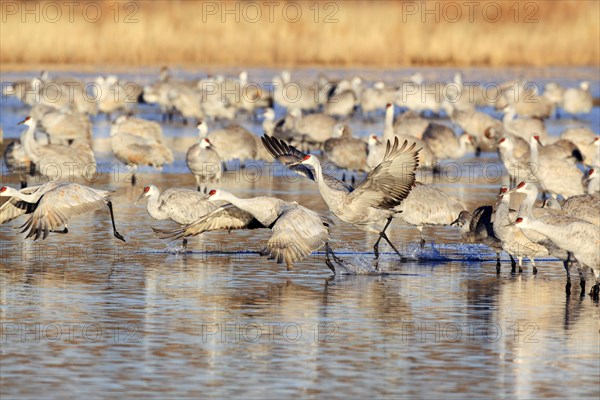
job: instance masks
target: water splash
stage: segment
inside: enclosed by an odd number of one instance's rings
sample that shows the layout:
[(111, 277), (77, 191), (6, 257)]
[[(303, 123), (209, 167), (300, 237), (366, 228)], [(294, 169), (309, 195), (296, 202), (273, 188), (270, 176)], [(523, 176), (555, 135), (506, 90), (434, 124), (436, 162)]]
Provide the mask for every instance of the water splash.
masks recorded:
[(436, 246), (434, 242), (431, 242), (431, 248), (425, 247), (421, 248), (421, 245), (409, 246), (408, 251), (405, 255), (406, 259), (417, 261), (437, 261), (451, 261), (452, 259), (439, 250)]
[(182, 242), (175, 241), (166, 244), (166, 249), (167, 253), (174, 255), (177, 255), (186, 254), (186, 249), (184, 249), (183, 244)]
[(332, 264), (335, 266), (335, 275), (384, 275), (388, 273), (378, 268), (378, 263), (373, 261), (372, 259), (367, 260), (365, 257), (357, 256), (352, 261), (337, 259), (339, 260), (332, 260)]

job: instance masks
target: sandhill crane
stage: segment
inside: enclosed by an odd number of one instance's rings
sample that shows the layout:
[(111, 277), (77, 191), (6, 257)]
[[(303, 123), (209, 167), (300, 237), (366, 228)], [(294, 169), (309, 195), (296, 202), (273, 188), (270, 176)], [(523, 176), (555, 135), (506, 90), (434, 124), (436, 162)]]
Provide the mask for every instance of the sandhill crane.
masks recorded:
[(581, 154), (584, 164), (588, 166), (594, 166), (594, 156), (597, 152), (597, 147), (594, 146), (595, 133), (588, 127), (581, 126), (579, 127), (571, 128), (567, 129), (561, 133), (560, 138), (574, 143)]
[(30, 112), (31, 117), (38, 121), (42, 129), (48, 136), (49, 143), (56, 144), (69, 145), (75, 142), (80, 142), (91, 145), (92, 131), (92, 125), (90, 119), (86, 114), (80, 113), (70, 108), (64, 108), (59, 110), (40, 104), (33, 106)]
[(8, 86), (7, 89), (16, 89), (16, 94), (11, 90), (7, 91), (20, 97), (23, 102), (30, 105), (42, 105), (56, 109), (71, 108), (81, 113), (92, 114), (96, 114), (96, 103), (90, 100), (86, 91), (86, 85), (80, 80), (73, 77), (48, 79), (47, 77), (34, 78), (28, 83), (24, 85), (20, 83), (15, 87)]
[(135, 203), (139, 201), (144, 197), (148, 198), (147, 205), (148, 214), (153, 218), (157, 220), (162, 220), (169, 219), (181, 225), (187, 225), (192, 223), (204, 216), (209, 212), (214, 210), (218, 205), (207, 201), (207, 196), (203, 193), (193, 190), (178, 188), (171, 188), (162, 192), (154, 185), (147, 185)]
[[(147, 212), (154, 220), (171, 220), (182, 226), (191, 224), (215, 209), (220, 205), (213, 202), (209, 202), (206, 195), (197, 191), (187, 189), (175, 188), (171, 188), (161, 192), (155, 185), (150, 185), (145, 187), (136, 203), (145, 197), (148, 198), (147, 205)], [(183, 248), (185, 252), (187, 244), (187, 239), (183, 239)]]
[[(534, 165), (530, 159), (530, 145), (520, 137), (505, 133), (498, 142), (498, 150), (500, 158), (508, 172), (511, 178), (511, 184), (515, 184), (520, 181), (532, 176), (532, 168), (537, 171), (537, 165)], [(566, 160), (571, 163), (575, 163), (580, 155), (577, 150), (576, 146), (565, 140), (560, 140), (551, 145), (539, 147), (539, 155), (551, 159), (555, 159)]]
[(599, 192), (594, 194), (584, 194), (570, 197), (562, 203), (561, 209), (570, 216), (583, 220), (596, 225), (600, 227), (600, 196)]
[(499, 157), (510, 177), (510, 185), (515, 186), (519, 182), (528, 178), (531, 176), (531, 172), (529, 168), (529, 146), (528, 142), (517, 136), (509, 134), (503, 134), (505, 135), (498, 140), (498, 151)]
[(11, 141), (6, 147), (4, 151), (4, 161), (9, 171), (20, 175), (21, 188), (23, 188), (27, 186), (26, 174), (32, 174), (31, 170), (33, 165), (31, 158), (28, 156), (23, 145), (27, 131), (21, 132), (20, 141)]
[[(413, 111), (406, 111), (397, 117), (393, 124), (394, 133), (399, 136), (412, 136), (418, 138), (422, 138), (422, 136), (430, 122), (428, 119), (422, 117), (417, 113)], [(388, 124), (387, 119), (393, 120), (394, 113), (392, 104), (389, 104), (386, 108), (386, 112), (385, 116), (386, 120), (386, 127)]]
[(263, 132), (269, 136), (273, 136), (275, 128), (275, 116), (276, 116), (275, 112), (272, 108), (268, 108), (264, 111), (263, 115), (263, 119), (262, 126)]
[(393, 143), (387, 142), (384, 158), (378, 166), (371, 170), (365, 179), (355, 189), (323, 172), (321, 164), (317, 157), (303, 153), (283, 141), (263, 136), (263, 143), (273, 157), (293, 171), (316, 182), (320, 193), (328, 208), (341, 220), (351, 224), (360, 229), (368, 232), (377, 233), (379, 237), (374, 245), (375, 258), (379, 257), (378, 244), (383, 237), (401, 258), (402, 256), (388, 238), (385, 232), (397, 212), (394, 208), (401, 204), (410, 192), (415, 178), (415, 171), (418, 165), (419, 150), (414, 150), (415, 144), (409, 147), (407, 141), (401, 146), (396, 138)]
[(274, 101), (281, 106), (289, 110), (294, 109), (299, 109), (305, 111), (310, 111), (317, 110), (322, 102), (322, 95), (319, 88), (314, 85), (307, 85), (297, 82), (291, 81), (290, 76), (283, 73), (273, 78), (273, 91)]
[[(461, 211), (457, 219), (450, 225), (459, 227), (462, 234), (463, 240), (467, 243), (477, 243), (486, 245), (496, 252), (496, 267), (498, 274), (500, 271), (500, 254), (502, 250), (502, 242), (498, 239), (494, 233), (493, 228), (494, 211), (492, 206), (488, 205), (476, 208), (472, 214), (468, 211)], [(509, 254), (513, 268), (516, 264), (513, 257)]]
[(170, 103), (176, 111), (178, 111), (182, 118), (184, 124), (187, 125), (188, 120), (192, 120), (203, 119), (207, 116), (203, 107), (206, 103), (206, 96), (195, 85), (187, 84), (182, 85), (177, 85), (171, 88), (168, 93)]
[(414, 182), (414, 186), (402, 203), (396, 209), (402, 213), (398, 216), (404, 222), (417, 228), (420, 234), (420, 244), (422, 248), (425, 243), (423, 232), (423, 226), (449, 225), (457, 219), (460, 213), (467, 209), (461, 200), (442, 191), (435, 187), (418, 182)]
[(136, 90), (140, 91), (135, 93), (131, 93), (131, 83), (125, 84), (119, 81), (118, 77), (114, 75), (110, 75), (106, 77), (99, 76), (95, 81), (95, 85), (92, 86), (97, 103), (98, 111), (106, 114), (107, 119), (109, 119), (111, 114), (120, 111), (127, 111), (136, 101), (142, 90), (136, 86)]
[(395, 135), (400, 136), (404, 135), (407, 136), (412, 136), (420, 139), (429, 124), (430, 120), (420, 117), (416, 112), (408, 111), (399, 116), (394, 123), (394, 116), (395, 108), (392, 103), (388, 103), (385, 109), (383, 141), (392, 140)]
[(203, 184), (220, 182), (222, 171), (222, 161), (219, 155), (212, 147), (208, 138), (204, 137), (199, 140), (199, 142), (190, 147), (186, 155), (186, 162), (188, 167), (195, 177), (198, 190), (200, 191)]
[(405, 107), (412, 111), (419, 113), (430, 112), (438, 114), (441, 110), (442, 105), (441, 96), (441, 87), (438, 83), (429, 84), (425, 83), (422, 75), (418, 73), (412, 75), (409, 82), (405, 82), (402, 87), (402, 94), (396, 98), (396, 104), (401, 107)]
[(496, 144), (494, 140), (490, 140), (485, 136), (485, 132), (492, 128), (497, 131), (502, 131), (503, 127), (502, 122), (480, 111), (472, 110), (464, 111), (460, 111), (454, 108), (450, 115), (452, 122), (461, 128), (466, 133), (475, 138), (478, 146), (478, 151), (496, 151)]
[(323, 113), (313, 113), (304, 115), (298, 110), (292, 112), (292, 116), (293, 130), (302, 135), (306, 135), (308, 139), (318, 143), (322, 143), (331, 137), (337, 122), (335, 118)]
[[(525, 198), (522, 202), (519, 208), (518, 215), (528, 216), (532, 216), (544, 222), (556, 225), (564, 225), (571, 222), (572, 218), (562, 211), (549, 208), (535, 208), (534, 205), (538, 195), (538, 189), (536, 184), (528, 182), (522, 182), (509, 192), (511, 193), (521, 193), (525, 194)], [(570, 280), (569, 262), (571, 258), (569, 253), (554, 245), (547, 237), (536, 232), (532, 232), (523, 227), (522, 231), (528, 239), (547, 248), (550, 255), (559, 259), (562, 261), (567, 274), (568, 279)], [(534, 275), (537, 271), (534, 266)]]
[(364, 118), (368, 118), (375, 112), (380, 109), (385, 109), (386, 105), (395, 102), (399, 93), (397, 88), (387, 87), (383, 81), (379, 81), (374, 83), (373, 87), (368, 87), (363, 90), (360, 95), (360, 106)]
[(356, 77), (349, 81), (345, 80), (341, 80), (338, 84), (336, 88), (334, 88), (334, 93), (324, 104), (323, 112), (327, 115), (340, 118), (349, 117), (353, 112), (358, 102), (357, 93), (360, 93), (360, 87), (362, 82), (360, 78)]
[[(524, 257), (529, 258), (535, 268), (535, 263), (534, 258), (548, 255), (548, 250), (543, 246), (533, 242), (527, 238), (520, 228), (515, 226), (512, 222), (509, 206), (511, 194), (506, 187), (502, 187), (496, 207), (496, 211), (493, 223), (493, 227), (494, 233), (499, 240), (501, 240), (503, 249), (512, 256), (517, 257), (519, 268), (519, 272), (522, 272), (522, 261)], [(512, 271), (514, 274), (514, 265)]]
[(445, 125), (436, 123), (430, 123), (424, 133), (422, 138), (437, 159), (459, 159), (463, 157), (472, 145), (471, 137), (467, 134), (463, 134), (457, 138), (456, 136), (451, 128)]
[[(278, 263), (285, 262), (288, 270), (292, 269), (295, 263), (304, 259), (314, 251), (326, 245), (327, 265), (335, 274), (335, 269), (329, 260), (329, 231), (333, 221), (310, 210), (294, 202), (288, 202), (272, 197), (259, 197), (244, 199), (237, 197), (225, 190), (210, 190), (208, 198), (212, 201), (220, 201), (225, 200), (227, 204), (222, 205), (193, 223), (182, 228), (169, 231), (163, 231), (155, 230), (165, 238), (180, 238), (197, 235), (207, 231), (225, 229), (256, 229), (260, 228), (271, 229), (273, 233), (265, 248), (261, 251), (261, 255), (267, 255)], [(231, 224), (231, 212), (236, 215), (241, 212), (249, 214), (253, 217), (250, 221), (246, 220), (244, 224)]]
[(585, 266), (591, 269), (595, 276), (596, 281), (589, 294), (595, 299), (598, 299), (600, 288), (600, 253), (598, 250), (600, 247), (600, 231), (597, 225), (591, 224), (585, 221), (575, 220), (567, 225), (554, 225), (543, 222), (532, 217), (519, 215), (515, 222), (518, 227), (532, 230), (546, 236), (559, 247), (566, 251), (571, 252), (578, 261)]
[(83, 177), (91, 178), (95, 175), (97, 166), (93, 151), (88, 144), (79, 142), (70, 146), (54, 144), (42, 145), (37, 142), (35, 138), (35, 133), (37, 122), (34, 118), (27, 117), (19, 123), (28, 127), (23, 136), (23, 140), (22, 144), (26, 154), (35, 164), (35, 168), (36, 172), (43, 176), (53, 179), (61, 179), (70, 180)]
[[(111, 144), (114, 155), (123, 163), (132, 168), (131, 184), (133, 185), (137, 182), (136, 175), (137, 167), (141, 165), (145, 165), (160, 169), (165, 165), (173, 162), (173, 155), (170, 149), (166, 145), (162, 143), (162, 137), (157, 141), (158, 133), (153, 129), (144, 129), (136, 130), (135, 128), (138, 124), (131, 124), (131, 129), (127, 131), (121, 130), (122, 123), (116, 123), (111, 130)], [(148, 127), (155, 126), (151, 123)]]
[(368, 153), (366, 162), (369, 169), (370, 170), (376, 167), (382, 160), (385, 154), (385, 146), (379, 139), (375, 134), (370, 135), (367, 143), (368, 145)]
[(171, 89), (181, 81), (175, 79), (171, 76), (169, 71), (166, 67), (162, 67), (160, 73), (158, 81), (154, 82), (154, 83), (143, 88), (143, 99), (146, 103), (153, 104), (159, 104), (163, 121), (167, 119), (172, 120), (174, 107), (172, 103), (172, 99), (170, 96)]
[[(538, 95), (537, 86), (520, 81), (511, 83), (504, 88), (500, 99), (496, 104), (496, 109), (501, 110), (509, 105), (513, 107), (517, 115), (521, 117), (544, 119), (548, 118), (554, 113), (554, 105), (548, 98)], [(515, 83), (517, 86), (515, 90)]]
[[(352, 133), (347, 125), (339, 124), (334, 127), (334, 133), (332, 138), (326, 140), (324, 144), (324, 149), (327, 160), (333, 163), (338, 167), (342, 169), (346, 169), (352, 171), (367, 171), (367, 143), (360, 139), (352, 137)], [(352, 179), (354, 182), (354, 175)]]
[(226, 80), (221, 83), (221, 89), (224, 96), (225, 103), (228, 103), (238, 111), (244, 112), (249, 116), (253, 115), (258, 108), (272, 107), (272, 100), (269, 94), (255, 84), (248, 84), (248, 71), (241, 71), (238, 76), (238, 79), (234, 79)]
[(540, 149), (540, 154), (544, 153), (549, 155), (550, 157), (557, 158), (565, 159), (573, 163), (583, 162), (583, 156), (579, 149), (577, 145), (569, 140), (561, 138), (552, 142), (554, 143), (543, 145)]
[[(521, 137), (510, 134), (505, 132), (499, 135), (497, 145), (500, 153), (504, 153), (512, 155), (513, 159), (524, 161), (528, 161), (529, 157), (529, 145), (528, 140), (522, 139)], [(492, 137), (495, 137), (498, 133), (493, 130), (491, 130)]]
[(505, 131), (509, 133), (522, 138), (528, 140), (530, 136), (535, 134), (543, 138), (547, 138), (547, 133), (545, 125), (542, 120), (534, 118), (516, 118), (517, 116), (516, 111), (513, 105), (509, 105), (503, 109), (504, 114), (502, 121)]
[[(311, 147), (321, 148), (323, 144), (310, 138), (308, 135), (299, 133), (296, 129), (296, 125), (300, 120), (302, 116), (300, 109), (291, 109), (286, 115), (275, 123), (273, 129), (273, 134), (268, 136), (273, 136), (279, 139), (284, 140), (289, 143), (304, 151), (310, 151)], [(327, 137), (328, 139), (331, 135), (331, 131)], [(261, 143), (260, 147), (263, 147)]]
[(456, 73), (453, 82), (445, 85), (442, 89), (443, 100), (441, 105), (445, 112), (449, 116), (454, 108), (463, 111), (473, 110), (478, 103), (482, 103), (483, 92), (481, 86), (471, 85), (467, 88), (465, 88), (461, 73)]
[[(548, 82), (544, 87), (544, 91), (543, 95), (552, 105), (556, 111), (561, 104), (563, 99), (565, 88), (556, 82)], [(557, 118), (558, 116), (558, 110), (557, 112)]]
[(590, 86), (589, 82), (585, 81), (580, 83), (580, 88), (567, 88), (564, 93), (562, 101), (562, 109), (571, 114), (585, 114), (590, 113), (593, 107), (593, 98), (590, 90)]
[(600, 193), (600, 176), (598, 172), (593, 168), (588, 171), (588, 175), (585, 181), (587, 185), (587, 193), (590, 194)]
[(257, 158), (258, 151), (257, 146), (257, 137), (246, 129), (238, 125), (231, 125), (225, 128), (208, 133), (208, 128), (205, 119), (198, 124), (199, 134), (201, 138), (206, 137), (209, 139), (211, 144), (224, 162), (234, 160), (238, 160), (242, 163), (248, 160), (253, 160)]
[[(98, 210), (105, 206), (109, 208), (113, 231), (113, 235), (124, 242), (124, 237), (116, 230), (112, 205), (111, 201), (107, 200), (108, 192), (73, 183), (52, 181), (38, 187), (31, 193), (26, 189), (19, 191), (9, 187), (1, 187), (0, 192), (0, 197), (11, 197), (9, 201), (12, 207), (26, 210), (24, 214), (30, 214), (29, 219), (19, 228), (23, 228), (22, 232), (29, 231), (25, 238), (45, 239), (50, 232), (68, 233), (67, 223), (71, 217)], [(3, 207), (2, 212), (15, 212), (7, 211)], [(61, 232), (58, 228), (64, 228)]]
[(432, 151), (424, 140), (420, 139), (422, 134), (418, 137), (399, 134), (394, 127), (392, 123), (393, 119), (394, 107), (391, 103), (386, 106), (386, 112), (384, 124), (383, 140), (384, 142), (393, 141), (396, 136), (400, 142), (407, 141), (410, 143), (415, 143), (417, 147), (421, 148), (419, 155), (419, 168), (435, 168), (437, 164), (437, 159)]
[(554, 197), (561, 195), (565, 198), (584, 193), (584, 189), (582, 183), (583, 174), (575, 165), (563, 159), (554, 158), (547, 155), (541, 154), (538, 148), (541, 143), (538, 135), (533, 135), (530, 140), (530, 162), (529, 164), (532, 175), (538, 179), (543, 189)]
[(164, 143), (164, 137), (161, 125), (157, 122), (134, 117), (127, 115), (122, 115), (115, 119), (115, 120), (111, 127), (111, 135), (125, 133), (142, 137), (146, 139), (150, 139), (160, 143)]

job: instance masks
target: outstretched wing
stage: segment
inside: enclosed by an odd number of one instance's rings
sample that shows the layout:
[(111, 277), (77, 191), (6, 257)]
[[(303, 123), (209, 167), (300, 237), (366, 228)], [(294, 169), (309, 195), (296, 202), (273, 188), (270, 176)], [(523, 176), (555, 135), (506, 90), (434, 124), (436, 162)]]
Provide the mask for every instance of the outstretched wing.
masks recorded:
[(333, 224), (331, 220), (301, 206), (296, 206), (285, 211), (278, 219), (272, 227), (273, 234), (269, 240), (266, 247), (263, 251), (279, 263), (284, 262), (290, 265), (305, 258), (313, 252), (319, 249), (329, 241), (329, 225)]
[(253, 229), (266, 228), (250, 214), (240, 209), (229, 203), (215, 209), (196, 221), (187, 225), (176, 229), (164, 230), (156, 228), (152, 228), (154, 232), (158, 234), (161, 239), (168, 239), (175, 240), (190, 236), (195, 236), (208, 231), (223, 230), (246, 229)]
[[(296, 173), (315, 181), (315, 177), (312, 169), (303, 164), (299, 164), (307, 154), (299, 150), (282, 140), (264, 135), (261, 138), (263, 144), (269, 153), (278, 161)], [(353, 191), (352, 187), (333, 177), (323, 172), (323, 178), (326, 184), (332, 188), (349, 192)]]
[[(21, 200), (15, 197), (9, 197), (1, 199), (5, 202), (0, 206), (0, 225), (15, 219), (22, 215), (32, 213), (35, 209), (37, 207), (37, 203), (29, 203)], [(20, 190), (21, 193), (26, 194), (31, 194), (38, 190), (42, 185), (28, 187)]]
[(39, 200), (36, 208), (26, 223), (21, 226), (22, 232), (29, 231), (26, 238), (32, 237), (36, 240), (43, 235), (42, 239), (46, 238), (49, 232), (65, 226), (71, 217), (99, 210), (107, 204), (105, 197), (109, 192), (99, 191), (76, 184), (67, 184), (58, 187), (45, 193)]
[(388, 140), (384, 157), (380, 164), (371, 170), (365, 179), (348, 197), (348, 201), (359, 204), (363, 207), (375, 207), (385, 209), (390, 209), (395, 207), (401, 203), (409, 194), (415, 180), (415, 172), (419, 163), (419, 158), (418, 156), (420, 149), (414, 150), (416, 144), (414, 143), (409, 147), (406, 139), (400, 148), (397, 136), (395, 137), (393, 144)]

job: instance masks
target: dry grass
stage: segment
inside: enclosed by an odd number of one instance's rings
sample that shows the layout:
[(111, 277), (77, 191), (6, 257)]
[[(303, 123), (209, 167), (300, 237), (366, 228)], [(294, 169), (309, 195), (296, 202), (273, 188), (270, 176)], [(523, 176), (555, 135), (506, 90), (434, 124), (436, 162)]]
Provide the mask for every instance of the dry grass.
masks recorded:
[[(133, 8), (125, 9), (126, 4), (113, 1), (94, 2), (102, 6), (102, 18), (97, 22), (86, 22), (82, 16), (83, 2), (75, 7), (74, 22), (69, 22), (67, 5), (62, 8), (62, 16), (55, 24), (44, 20), (44, 3), (39, 3), (40, 22), (36, 23), (32, 14), (22, 23), (22, 14), (10, 15), (5, 1), (2, 5), (2, 22), (0, 30), (1, 61), (4, 70), (20, 66), (61, 64), (130, 66), (163, 65), (277, 66), (286, 67), (307, 65), (346, 66), (454, 65), (460, 66), (481, 65), (500, 66), (523, 65), (599, 65), (599, 1), (576, 0), (527, 2), (519, 3), (519, 14), (515, 24), (514, 1), (479, 2), (475, 9), (473, 22), (469, 22), (469, 11), (460, 0), (462, 16), (458, 22), (452, 23), (444, 19), (454, 17), (455, 10), (447, 9), (444, 15), (444, 2), (428, 2), (426, 7), (433, 9), (438, 3), (440, 23), (433, 23), (434, 15), (427, 15), (427, 22), (422, 23), (422, 13), (409, 14), (411, 5), (422, 8), (423, 2), (384, 2), (340, 1), (335, 23), (323, 23), (323, 19), (334, 7), (324, 10), (325, 3), (320, 4), (319, 22), (314, 22), (313, 2), (293, 2), (302, 6), (302, 16), (298, 22), (287, 22), (282, 16), (283, 0), (275, 10), (273, 23), (268, 22), (268, 10), (261, 0), (255, 3), (262, 7), (262, 20), (256, 23), (244, 21), (242, 12), (239, 24), (233, 15), (227, 15), (225, 23), (221, 21), (222, 14), (210, 15), (203, 13), (203, 3), (198, 1), (140, 1), (134, 17), (138, 22), (124, 24), (123, 19)], [(498, 22), (487, 22), (481, 12), (489, 3), (501, 5), (502, 17)], [(532, 12), (539, 22), (525, 23), (524, 19)], [(114, 21), (115, 4), (120, 8), (119, 22)], [(494, 8), (488, 8), (490, 18), (494, 17)], [(47, 17), (54, 18), (50, 9), (46, 9)], [(23, 7), (23, 3), (9, 2), (18, 7)], [(95, 11), (91, 7), (88, 14), (93, 17)], [(236, 4), (230, 3), (226, 7), (233, 8)], [(212, 3), (220, 7), (222, 1)]]

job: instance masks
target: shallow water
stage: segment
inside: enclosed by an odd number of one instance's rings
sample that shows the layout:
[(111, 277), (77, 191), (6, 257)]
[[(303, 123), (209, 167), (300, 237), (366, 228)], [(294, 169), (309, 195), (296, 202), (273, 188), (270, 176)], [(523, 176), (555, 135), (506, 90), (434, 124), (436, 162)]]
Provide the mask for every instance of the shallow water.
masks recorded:
[[(69, 235), (52, 235), (43, 242), (22, 241), (17, 221), (1, 226), (2, 262), (0, 269), (0, 394), (4, 397), (103, 397), (124, 395), (143, 398), (188, 397), (374, 397), (597, 398), (600, 393), (599, 308), (574, 282), (571, 295), (566, 297), (564, 269), (557, 260), (540, 260), (536, 277), (527, 264), (522, 274), (511, 274), (509, 261), (504, 258), (501, 273), (496, 275), (495, 254), (483, 246), (461, 244), (459, 231), (452, 228), (425, 228), (428, 243), (421, 251), (417, 229), (393, 223), (388, 234), (410, 260), (401, 264), (387, 246), (382, 245), (381, 276), (332, 276), (319, 251), (290, 271), (256, 254), (270, 235), (266, 232), (215, 232), (190, 240), (187, 254), (180, 254), (179, 243), (166, 243), (155, 236), (149, 227), (173, 227), (170, 223), (151, 220), (143, 204), (133, 205), (146, 183), (162, 188), (194, 185), (181, 159), (162, 173), (147, 171), (139, 175), (139, 184), (132, 188), (122, 175), (104, 174), (94, 186), (112, 190), (118, 230), (128, 239), (126, 245), (112, 238), (107, 209), (72, 220)], [(242, 196), (271, 195), (294, 201), (323, 213), (327, 210), (312, 182), (286, 177), (279, 167), (229, 172), (223, 187)], [(457, 162), (462, 174), (454, 176), (451, 168), (434, 182), (451, 194), (461, 197), (469, 208), (492, 203), (498, 187), (506, 177), (493, 173), (500, 168), (495, 154), (485, 154), (480, 158), (467, 157)], [(336, 220), (332, 246), (343, 260), (365, 268), (372, 268), (372, 245), (376, 238)], [(13, 98), (2, 104), (0, 120), (9, 138), (21, 131), (13, 125), (25, 111)], [(578, 121), (569, 120), (551, 121), (551, 133), (558, 134), (564, 127), (584, 123), (599, 131), (597, 107), (591, 117)], [(166, 126), (167, 136), (193, 136), (195, 129), (177, 123)], [(109, 125), (101, 116), (95, 119), (95, 137), (107, 137)], [(381, 124), (355, 123), (355, 130), (361, 134), (381, 131)], [(596, 72), (573, 70), (568, 75), (573, 82)], [(148, 118), (157, 118), (156, 110), (144, 105), (140, 112)], [(18, 177), (3, 174), (2, 182), (17, 186)], [(114, 164), (109, 154), (98, 159), (106, 167)], [(553, 78), (557, 73), (551, 70), (539, 75), (540, 80)], [(427, 183), (435, 180), (426, 172), (418, 177)], [(259, 125), (241, 120), (258, 133)], [(598, 92), (598, 79), (591, 84)]]

